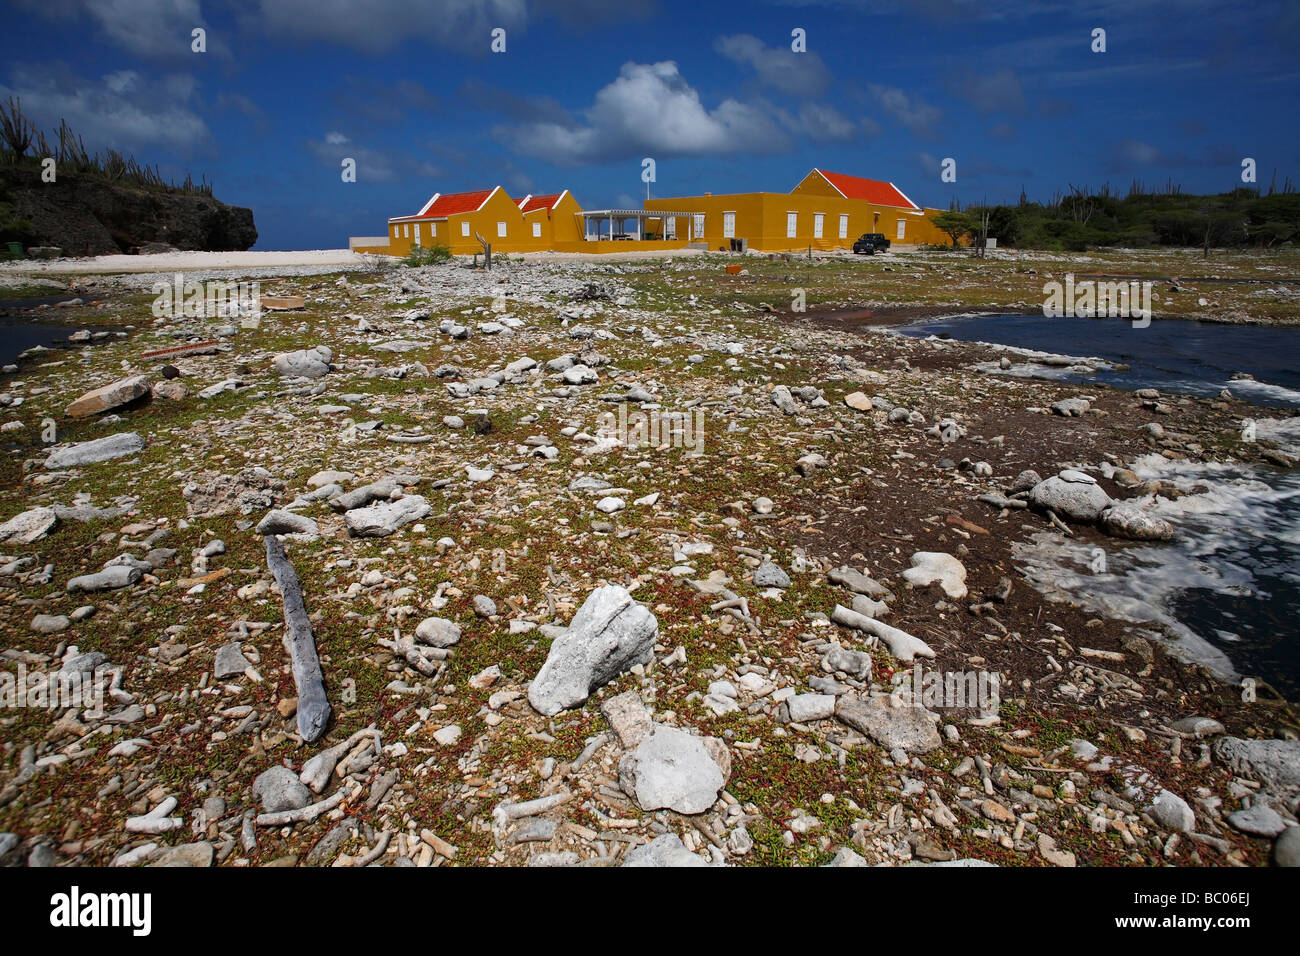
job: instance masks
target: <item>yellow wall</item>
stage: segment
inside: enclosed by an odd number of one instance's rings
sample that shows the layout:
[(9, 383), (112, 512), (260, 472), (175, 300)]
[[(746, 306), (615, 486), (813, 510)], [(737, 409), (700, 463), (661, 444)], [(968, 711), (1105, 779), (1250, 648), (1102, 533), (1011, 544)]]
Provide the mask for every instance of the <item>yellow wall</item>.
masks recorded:
[(577, 242), (583, 239), (580, 221), (576, 215), (583, 210), (571, 193), (565, 192), (549, 215), (551, 223), (553, 239), (556, 242)]
[[(408, 256), (416, 243), (414, 230), (419, 229), (419, 244), (424, 247), (439, 245), (447, 247), (454, 255), (469, 255), (482, 252), (482, 248), (474, 234), (478, 231), (491, 245), (495, 253), (545, 251), (556, 247), (556, 243), (573, 243), (581, 240), (580, 226), (574, 214), (582, 210), (571, 194), (565, 193), (554, 208), (534, 210), (526, 216), (520, 211), (517, 201), (498, 188), (485, 202), (482, 209), (450, 216), (443, 220), (411, 220), (390, 222), (388, 228), (389, 245), (357, 247), (357, 252), (371, 252), (401, 257)], [(535, 238), (531, 227), (534, 222), (541, 223), (541, 235)], [(498, 225), (503, 221), (506, 225), (506, 237), (498, 236)], [(463, 235), (463, 224), (468, 224), (468, 235)]]
[[(750, 247), (762, 251), (804, 250), (811, 246), (818, 250), (848, 249), (861, 234), (881, 232), (893, 243), (903, 245), (936, 241), (935, 236), (943, 236), (923, 214), (868, 203), (818, 191), (814, 182), (805, 191), (792, 193), (756, 193), (685, 197), (646, 200), (645, 209), (704, 212), (705, 218), (703, 238), (711, 251), (730, 246), (724, 234), (724, 212), (735, 212), (735, 237), (747, 239)], [(792, 212), (797, 215), (794, 237), (787, 236), (787, 215)], [(821, 238), (815, 238), (815, 217), (819, 212), (824, 218)], [(846, 235), (840, 238), (840, 215), (848, 215)], [(899, 220), (905, 223), (903, 237), (898, 236)], [(815, 182), (826, 182), (815, 176)]]

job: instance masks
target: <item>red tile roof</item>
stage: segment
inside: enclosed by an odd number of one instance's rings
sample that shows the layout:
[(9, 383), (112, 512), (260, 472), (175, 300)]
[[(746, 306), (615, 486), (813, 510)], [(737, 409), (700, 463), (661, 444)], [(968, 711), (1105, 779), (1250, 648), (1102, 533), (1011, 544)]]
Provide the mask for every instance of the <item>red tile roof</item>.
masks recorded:
[(528, 213), (538, 209), (550, 209), (562, 194), (548, 194), (550, 195), (531, 196), (521, 210), (524, 213)]
[(439, 195), (429, 208), (410, 218), (430, 219), (476, 211), (492, 193), (494, 189), (488, 189), (461, 193)]
[(862, 200), (877, 205), (919, 210), (917, 206), (896, 187), (892, 183), (815, 169), (819, 174), (846, 198)]

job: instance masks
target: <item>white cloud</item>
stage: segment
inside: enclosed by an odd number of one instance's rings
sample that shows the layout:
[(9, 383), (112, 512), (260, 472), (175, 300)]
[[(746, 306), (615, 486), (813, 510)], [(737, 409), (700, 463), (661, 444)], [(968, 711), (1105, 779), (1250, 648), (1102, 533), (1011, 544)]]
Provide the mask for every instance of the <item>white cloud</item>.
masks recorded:
[(96, 82), (74, 74), (65, 68), (46, 65), (35, 67), (16, 65), (9, 85), (0, 84), (0, 98), (20, 97), (23, 110), (48, 137), (62, 118), (82, 137), (91, 153), (107, 148), (128, 152), (151, 146), (166, 146), (184, 155), (211, 146), (212, 136), (203, 119), (190, 108), (194, 85), (191, 77), (167, 76), (152, 85), (142, 85), (134, 71), (120, 71), (105, 75)]
[[(176, 60), (192, 56), (192, 30), (199, 27), (208, 28), (198, 0), (19, 0), (20, 6), (48, 16), (74, 19), (84, 15), (96, 21), (105, 35), (115, 43), (135, 55), (150, 60)], [(206, 39), (208, 53), (228, 57), (229, 49), (222, 37), (209, 30)]]
[(322, 40), (372, 53), (382, 51), (406, 40), (432, 41), (440, 46), (489, 52), (492, 29), (499, 27), (507, 30), (507, 52), (510, 48), (510, 30), (524, 28), (527, 21), (527, 0), (440, 0), (434, 3), (417, 0), (370, 0), (365, 4), (358, 4), (353, 0), (258, 0), (260, 28), (301, 39)]
[(748, 66), (753, 69), (762, 83), (780, 91), (802, 97), (812, 97), (821, 94), (830, 84), (830, 73), (817, 53), (796, 53), (787, 47), (766, 47), (760, 39), (747, 33), (720, 37), (715, 44), (717, 51), (734, 62)]
[(432, 164), (399, 150), (386, 149), (375, 150), (353, 141), (350, 137), (339, 131), (328, 131), (321, 140), (308, 140), (306, 144), (308, 150), (319, 162), (341, 172), (343, 159), (354, 159), (358, 182), (407, 182), (420, 178), (436, 178), (442, 172)]
[(918, 97), (910, 96), (900, 89), (876, 84), (869, 84), (868, 91), (882, 108), (918, 136), (926, 137), (934, 135), (943, 115), (941, 110), (926, 103)]
[(665, 61), (652, 64), (625, 63), (617, 79), (600, 90), (583, 115), (585, 122), (535, 121), (501, 129), (498, 134), (520, 152), (564, 165), (570, 165), (644, 156), (716, 155), (782, 151), (790, 147), (788, 136), (767, 110), (729, 98), (710, 111), (702, 102), (699, 93), (684, 80), (675, 61)]

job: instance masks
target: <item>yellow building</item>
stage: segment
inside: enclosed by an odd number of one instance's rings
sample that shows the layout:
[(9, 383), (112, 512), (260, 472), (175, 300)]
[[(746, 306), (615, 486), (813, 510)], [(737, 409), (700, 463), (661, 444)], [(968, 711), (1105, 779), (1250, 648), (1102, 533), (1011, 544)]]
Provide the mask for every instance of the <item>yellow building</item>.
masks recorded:
[(646, 200), (643, 209), (583, 210), (567, 189), (559, 193), (511, 199), (502, 187), (451, 194), (435, 193), (416, 214), (389, 218), (386, 237), (350, 239), (352, 250), (404, 257), (415, 247), (443, 246), (459, 256), (482, 252), (477, 236), (482, 236), (496, 253), (546, 251), (601, 253), (679, 249), (689, 245), (728, 250), (741, 243), (757, 251), (846, 250), (863, 233), (882, 233), (895, 245), (950, 244), (950, 238), (936, 228), (929, 217), (939, 211), (919, 208), (892, 183), (814, 169), (789, 193), (760, 192)]
[[(703, 239), (710, 249), (731, 249), (733, 240), (744, 240), (749, 249), (771, 251), (847, 249), (863, 233), (882, 233), (894, 244), (949, 243), (948, 237), (936, 228), (929, 217), (938, 211), (920, 208), (892, 183), (814, 169), (789, 193), (763, 192), (655, 199), (645, 201), (646, 210), (690, 210), (694, 216), (690, 231), (695, 239)], [(684, 234), (679, 225), (676, 234)]]
[(538, 196), (529, 195), (518, 202), (526, 227), (526, 235), (531, 238), (545, 240), (545, 249), (555, 249), (557, 243), (577, 242), (583, 238), (580, 231), (580, 216), (582, 208), (566, 188), (562, 193)]

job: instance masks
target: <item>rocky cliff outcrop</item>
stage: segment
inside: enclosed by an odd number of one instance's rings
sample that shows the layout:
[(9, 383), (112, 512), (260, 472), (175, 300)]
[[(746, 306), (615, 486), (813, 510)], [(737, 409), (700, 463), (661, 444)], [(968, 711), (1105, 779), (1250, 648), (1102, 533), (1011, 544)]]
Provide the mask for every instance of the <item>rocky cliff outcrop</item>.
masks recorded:
[(28, 244), (58, 246), (70, 255), (112, 254), (135, 251), (148, 243), (163, 243), (182, 250), (245, 250), (258, 239), (251, 209), (231, 206), (206, 196), (150, 190), (74, 174), (60, 174), (56, 183), (42, 183), (39, 168), (0, 167), (0, 189), (16, 215), (32, 224), (35, 238)]

